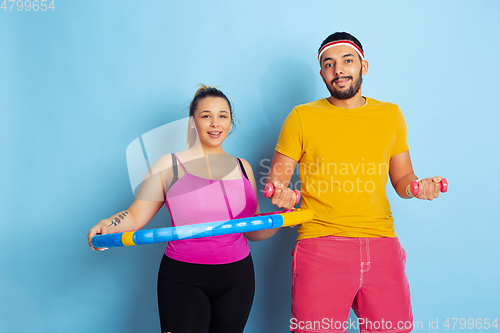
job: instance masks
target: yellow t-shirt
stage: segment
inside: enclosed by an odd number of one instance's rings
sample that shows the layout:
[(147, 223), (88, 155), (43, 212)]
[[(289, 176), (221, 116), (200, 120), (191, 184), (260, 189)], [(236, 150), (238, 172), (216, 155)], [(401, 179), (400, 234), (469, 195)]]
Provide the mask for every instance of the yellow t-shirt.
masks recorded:
[(332, 105), (325, 99), (298, 106), (293, 109), (284, 122), (276, 148), (276, 151), (298, 161), (302, 198), (301, 208), (311, 208), (316, 216), (313, 221), (300, 225), (298, 239), (320, 237), (330, 235), (350, 237), (396, 237), (391, 209), (386, 194), (390, 157), (408, 150), (406, 123), (402, 113), (397, 105), (366, 98), (366, 103), (359, 108), (349, 109), (340, 108)]

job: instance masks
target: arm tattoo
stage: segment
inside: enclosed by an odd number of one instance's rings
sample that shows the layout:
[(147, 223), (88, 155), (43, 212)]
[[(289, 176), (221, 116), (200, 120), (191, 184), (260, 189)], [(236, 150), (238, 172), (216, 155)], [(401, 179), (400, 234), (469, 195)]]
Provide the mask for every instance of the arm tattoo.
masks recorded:
[(111, 224), (110, 222), (109, 226), (113, 226), (112, 225), (116, 227), (117, 226), (121, 223), (121, 219), (122, 220), (128, 215), (128, 211), (125, 211), (119, 214), (115, 217), (111, 219)]

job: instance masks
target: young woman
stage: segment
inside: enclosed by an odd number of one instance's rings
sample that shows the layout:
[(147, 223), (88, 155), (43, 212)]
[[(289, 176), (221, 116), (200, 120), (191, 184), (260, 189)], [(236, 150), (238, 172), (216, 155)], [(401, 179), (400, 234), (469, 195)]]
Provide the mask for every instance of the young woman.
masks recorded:
[[(188, 130), (188, 149), (174, 154), (165, 155), (156, 162), (146, 177), (136, 198), (128, 209), (98, 223), (88, 233), (89, 246), (93, 235), (138, 230), (147, 224), (165, 203), (170, 213), (172, 226), (225, 220), (252, 216), (259, 213), (254, 175), (248, 162), (234, 157), (224, 152), (222, 145), (234, 125), (232, 107), (226, 96), (219, 89), (202, 86), (196, 93), (190, 105), (190, 116)], [(226, 235), (169, 242), (159, 268), (158, 281), (158, 305), (162, 332), (205, 332), (243, 332), (253, 301), (255, 285), (253, 264), (246, 238), (241, 234)], [(248, 235), (254, 240), (262, 233), (255, 232)]]

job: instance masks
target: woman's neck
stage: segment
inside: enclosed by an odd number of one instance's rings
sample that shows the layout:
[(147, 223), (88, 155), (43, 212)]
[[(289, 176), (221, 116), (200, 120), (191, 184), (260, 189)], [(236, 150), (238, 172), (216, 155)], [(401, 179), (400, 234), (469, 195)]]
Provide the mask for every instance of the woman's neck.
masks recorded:
[(190, 148), (192, 154), (199, 157), (206, 156), (212, 154), (226, 154), (223, 149), (222, 145), (214, 147), (206, 146), (202, 144), (198, 141)]

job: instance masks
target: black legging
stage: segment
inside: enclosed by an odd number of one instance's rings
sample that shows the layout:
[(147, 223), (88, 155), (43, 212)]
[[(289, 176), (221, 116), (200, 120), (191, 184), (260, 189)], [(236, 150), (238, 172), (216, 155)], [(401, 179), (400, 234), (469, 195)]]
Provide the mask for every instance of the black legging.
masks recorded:
[(173, 333), (239, 333), (243, 332), (253, 301), (255, 286), (253, 262), (250, 255), (244, 259), (233, 263), (216, 265), (194, 264), (174, 260), (164, 255), (160, 267), (158, 277), (158, 304), (162, 333), (168, 332)]

